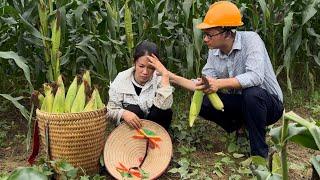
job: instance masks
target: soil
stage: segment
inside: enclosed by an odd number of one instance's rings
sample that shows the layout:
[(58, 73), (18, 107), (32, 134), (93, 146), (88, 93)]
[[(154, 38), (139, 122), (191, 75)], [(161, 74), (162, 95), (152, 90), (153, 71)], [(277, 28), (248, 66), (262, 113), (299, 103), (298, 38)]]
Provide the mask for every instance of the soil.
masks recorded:
[[(26, 152), (26, 146), (25, 137), (27, 133), (27, 122), (16, 109), (8, 112), (0, 112), (0, 120), (4, 120), (9, 123), (11, 128), (7, 134), (7, 138), (4, 143), (6, 145), (0, 147), (0, 174), (5, 172), (9, 173), (16, 168), (22, 166), (28, 166), (27, 159), (29, 153)], [(212, 137), (212, 144), (214, 145), (210, 150), (197, 148), (197, 151), (193, 152), (190, 157), (194, 163), (198, 163), (204, 171), (199, 173), (205, 173), (213, 179), (226, 179), (235, 172), (229, 168), (231, 167), (224, 166), (224, 174), (222, 177), (218, 177), (213, 171), (215, 163), (220, 157), (214, 154), (218, 152), (227, 152), (225, 144), (218, 138), (220, 138), (219, 134), (223, 133), (223, 130), (213, 125), (212, 126), (216, 127), (217, 130), (210, 132), (209, 136)], [(310, 157), (316, 154), (320, 154), (319, 152), (307, 149), (292, 143), (288, 143), (289, 162), (294, 163), (294, 169), (290, 169), (290, 179), (295, 180), (306, 179), (310, 179), (312, 171), (309, 161)], [(179, 174), (165, 173), (158, 179), (180, 179)], [(172, 169), (176, 165), (179, 154), (175, 148), (174, 157), (170, 164), (168, 169)], [(302, 109), (297, 109), (297, 112), (302, 116), (308, 116), (308, 113)], [(101, 173), (106, 176), (106, 179), (112, 179), (112, 177), (105, 171)], [(231, 159), (237, 162), (245, 161), (244, 157), (239, 159)], [(178, 142), (174, 142), (174, 148), (179, 146)], [(243, 179), (249, 179), (249, 177), (243, 177)]]

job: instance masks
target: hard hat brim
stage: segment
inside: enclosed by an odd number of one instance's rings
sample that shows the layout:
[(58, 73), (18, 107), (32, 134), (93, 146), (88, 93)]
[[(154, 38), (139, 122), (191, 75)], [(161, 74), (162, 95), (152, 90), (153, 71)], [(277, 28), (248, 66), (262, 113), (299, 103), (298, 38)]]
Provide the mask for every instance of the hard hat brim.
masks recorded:
[(201, 23), (197, 25), (196, 24), (196, 28), (203, 30), (201, 29), (207, 29), (215, 27), (238, 27), (243, 25), (243, 22), (238, 23), (240, 24), (230, 25), (229, 24), (223, 25), (210, 25), (206, 23), (203, 22)]
[(201, 29), (207, 29), (215, 27), (218, 27), (214, 25), (209, 25), (209, 24), (202, 22), (204, 23), (201, 23), (197, 25), (196, 24), (196, 28)]

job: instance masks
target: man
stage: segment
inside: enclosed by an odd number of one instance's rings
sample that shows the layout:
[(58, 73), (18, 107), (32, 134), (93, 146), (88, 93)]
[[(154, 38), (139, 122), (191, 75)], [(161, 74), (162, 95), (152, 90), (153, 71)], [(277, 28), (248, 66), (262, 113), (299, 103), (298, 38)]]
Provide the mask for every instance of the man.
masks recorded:
[(199, 78), (197, 82), (170, 73), (170, 79), (172, 83), (176, 84), (192, 91), (196, 89), (202, 90), (206, 94), (217, 92), (219, 96), (224, 104), (224, 112), (214, 109), (207, 97), (204, 97), (200, 113), (203, 118), (216, 122), (220, 126), (228, 132), (232, 132), (238, 130), (244, 125), (249, 133), (249, 137), (251, 150), (251, 155), (258, 155), (267, 158), (268, 154), (268, 146), (265, 140), (266, 132), (265, 127), (276, 122), (282, 116), (283, 110), (283, 95), (274, 72), (266, 49), (264, 43), (257, 33), (246, 31), (235, 31), (236, 27), (243, 25), (239, 9), (233, 3), (226, 1), (220, 1), (213, 4), (208, 11), (203, 22), (196, 26), (204, 32), (204, 43), (208, 46), (209, 50), (207, 62), (201, 72), (207, 77), (209, 83), (209, 87)]

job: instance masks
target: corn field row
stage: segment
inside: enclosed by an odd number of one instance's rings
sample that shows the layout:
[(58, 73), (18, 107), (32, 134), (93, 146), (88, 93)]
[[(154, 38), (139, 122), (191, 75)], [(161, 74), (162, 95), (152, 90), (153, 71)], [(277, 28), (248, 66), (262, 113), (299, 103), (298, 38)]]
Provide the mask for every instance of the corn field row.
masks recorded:
[[(21, 1), (5, 0), (0, 3), (0, 57), (5, 60), (0, 61), (1, 92), (6, 93), (12, 91), (15, 84), (25, 84), (25, 88), (18, 90), (29, 92), (34, 88), (38, 88), (46, 81), (55, 81), (61, 71), (69, 80), (83, 68), (90, 69), (93, 73), (93, 78), (100, 82), (102, 92), (106, 92), (108, 85), (118, 72), (130, 66), (132, 62), (132, 52), (135, 45), (141, 41), (147, 39), (155, 42), (160, 46), (161, 55), (169, 69), (187, 77), (196, 77), (205, 63), (207, 50), (202, 41), (202, 33), (194, 27), (201, 21), (207, 9), (215, 1), (195, 0), (174, 1), (170, 0), (121, 0), (117, 1), (67, 0), (29, 0)], [(241, 8), (245, 24), (240, 30), (253, 30), (258, 32), (265, 42), (274, 67), (283, 87), (291, 92), (294, 84), (298, 84), (313, 91), (319, 79), (320, 62), (319, 58), (320, 34), (319, 17), (317, 13), (319, 9), (319, 0), (313, 0), (309, 1), (303, 0), (286, 1), (280, 0), (260, 0), (256, 1), (236, 0), (235, 3)]]

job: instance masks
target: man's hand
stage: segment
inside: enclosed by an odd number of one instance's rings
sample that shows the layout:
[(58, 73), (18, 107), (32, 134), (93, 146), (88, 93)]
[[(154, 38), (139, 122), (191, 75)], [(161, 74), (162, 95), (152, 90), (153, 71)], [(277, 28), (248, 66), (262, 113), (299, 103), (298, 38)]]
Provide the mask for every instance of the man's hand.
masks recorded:
[(201, 90), (205, 93), (208, 94), (214, 93), (218, 91), (219, 89), (218, 83), (217, 79), (209, 77), (205, 77), (207, 81), (206, 83), (204, 78), (197, 78), (198, 82), (196, 82), (196, 89)]
[(142, 127), (140, 120), (140, 118), (134, 113), (130, 111), (127, 110), (126, 109), (122, 115), (122, 119), (130, 126), (134, 128), (138, 129)]

